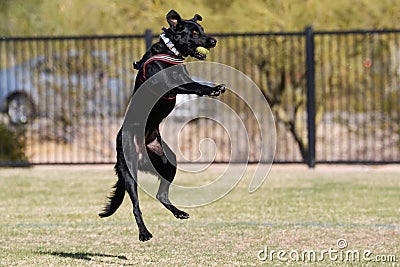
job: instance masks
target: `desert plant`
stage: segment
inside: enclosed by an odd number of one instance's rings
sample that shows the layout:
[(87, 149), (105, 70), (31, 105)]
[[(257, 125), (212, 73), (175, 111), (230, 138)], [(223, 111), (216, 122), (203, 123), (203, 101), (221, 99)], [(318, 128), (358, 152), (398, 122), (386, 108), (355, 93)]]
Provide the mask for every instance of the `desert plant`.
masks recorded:
[(0, 123), (0, 163), (16, 162), (17, 163), (27, 163), (27, 157), (25, 151), (26, 143), (24, 137), (24, 129), (19, 127), (20, 128), (8, 128), (5, 124)]

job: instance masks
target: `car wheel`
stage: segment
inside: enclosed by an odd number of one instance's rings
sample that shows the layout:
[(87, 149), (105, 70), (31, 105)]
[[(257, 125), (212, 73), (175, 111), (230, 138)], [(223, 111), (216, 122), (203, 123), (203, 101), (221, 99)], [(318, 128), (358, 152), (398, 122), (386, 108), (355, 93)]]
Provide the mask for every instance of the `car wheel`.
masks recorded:
[(19, 94), (12, 96), (8, 101), (8, 107), (7, 112), (9, 117), (12, 124), (25, 124), (32, 120), (34, 117), (34, 107), (32, 102), (29, 97), (23, 94)]

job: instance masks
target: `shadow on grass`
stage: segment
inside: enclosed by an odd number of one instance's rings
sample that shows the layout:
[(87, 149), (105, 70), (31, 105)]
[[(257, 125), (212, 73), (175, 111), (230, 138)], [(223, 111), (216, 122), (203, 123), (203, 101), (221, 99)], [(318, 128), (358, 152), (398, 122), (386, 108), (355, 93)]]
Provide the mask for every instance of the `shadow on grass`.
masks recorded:
[[(60, 257), (65, 258), (76, 259), (90, 261), (106, 263), (110, 263), (109, 260), (114, 259), (126, 261), (129, 259), (125, 256), (112, 255), (108, 254), (100, 253), (93, 253), (77, 252), (73, 252), (51, 251), (37, 251), (36, 254), (44, 255), (48, 255)], [(126, 266), (133, 266), (133, 264), (131, 263), (126, 262), (121, 264), (119, 261), (119, 265)], [(105, 259), (110, 259), (108, 260)]]

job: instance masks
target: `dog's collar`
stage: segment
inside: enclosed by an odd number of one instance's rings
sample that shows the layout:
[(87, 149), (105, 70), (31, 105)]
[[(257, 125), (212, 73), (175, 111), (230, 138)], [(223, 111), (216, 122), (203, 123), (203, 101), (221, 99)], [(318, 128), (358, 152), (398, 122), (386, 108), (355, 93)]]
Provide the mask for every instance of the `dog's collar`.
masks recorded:
[(171, 51), (177, 56), (182, 56), (181, 54), (175, 47), (171, 40), (166, 36), (165, 32), (164, 32), (160, 34), (160, 37), (166, 45), (170, 50)]

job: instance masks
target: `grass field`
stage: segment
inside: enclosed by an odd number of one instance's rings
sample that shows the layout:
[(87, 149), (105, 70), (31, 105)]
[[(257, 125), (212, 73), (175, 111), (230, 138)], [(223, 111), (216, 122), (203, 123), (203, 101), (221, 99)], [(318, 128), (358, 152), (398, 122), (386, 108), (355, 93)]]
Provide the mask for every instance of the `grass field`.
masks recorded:
[[(159, 203), (144, 193), (140, 192), (141, 205), (146, 224), (154, 236), (151, 241), (143, 243), (138, 241), (138, 231), (131, 213), (131, 207), (128, 197), (114, 216), (101, 220), (97, 216), (115, 179), (111, 166), (88, 166), (36, 167), (29, 169), (0, 169), (0, 254), (0, 266), (224, 266), (400, 266), (400, 168), (395, 166), (368, 167), (356, 166), (319, 166), (314, 170), (308, 170), (305, 166), (273, 166), (267, 180), (256, 193), (248, 194), (249, 177), (245, 177), (232, 192), (220, 200), (202, 207), (186, 209), (192, 217), (186, 221), (178, 221)], [(378, 255), (383, 262), (395, 259), (396, 263), (365, 261), (349, 261), (332, 258), (322, 252), (331, 249), (345, 252), (349, 250), (362, 252), (371, 251), (367, 258), (374, 260)], [(324, 256), (324, 261), (297, 261), (295, 251), (299, 254), (312, 250)], [(261, 261), (266, 245), (269, 251), (287, 251), (280, 261), (273, 253), (274, 258)], [(219, 174), (223, 168), (216, 166), (201, 174), (206, 182)], [(177, 183), (198, 184), (199, 180), (193, 181), (188, 174), (178, 172)], [(346, 239), (348, 246), (341, 250), (337, 247), (337, 239)]]

